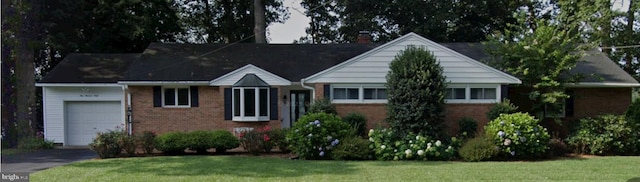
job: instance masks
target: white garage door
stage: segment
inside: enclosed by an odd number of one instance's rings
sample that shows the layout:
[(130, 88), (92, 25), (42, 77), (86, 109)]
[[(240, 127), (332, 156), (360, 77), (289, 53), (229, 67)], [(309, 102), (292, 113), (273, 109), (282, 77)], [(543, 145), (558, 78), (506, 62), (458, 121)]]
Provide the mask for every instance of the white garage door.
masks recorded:
[(65, 114), (66, 118), (66, 141), (65, 145), (74, 146), (88, 145), (96, 135), (97, 132), (101, 132), (109, 130), (113, 130), (118, 126), (122, 127), (122, 114), (121, 103), (118, 101), (96, 101), (94, 102), (66, 102), (66, 110)]

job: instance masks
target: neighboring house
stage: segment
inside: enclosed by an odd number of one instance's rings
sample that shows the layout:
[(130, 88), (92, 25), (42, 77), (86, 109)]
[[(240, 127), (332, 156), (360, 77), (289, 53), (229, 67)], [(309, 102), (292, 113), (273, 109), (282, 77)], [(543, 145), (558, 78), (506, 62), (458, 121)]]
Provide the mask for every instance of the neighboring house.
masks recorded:
[[(521, 80), (479, 62), (472, 44), (438, 44), (416, 34), (411, 33), (384, 44), (376, 45), (368, 43), (360, 44), (169, 44), (152, 43), (142, 54), (70, 54), (37, 85), (43, 87), (45, 134), (46, 138), (65, 145), (85, 145), (95, 136), (95, 132), (123, 125), (131, 132), (153, 131), (158, 132), (225, 129), (234, 133), (267, 125), (275, 127), (289, 127), (306, 112), (310, 103), (316, 98), (329, 98), (335, 104), (340, 115), (356, 112), (364, 114), (369, 121), (367, 127), (372, 128), (384, 125), (386, 96), (385, 82), (389, 64), (398, 53), (410, 45), (423, 46), (434, 53), (444, 71), (448, 84), (446, 103), (446, 121), (451, 133), (457, 129), (457, 120), (463, 117), (473, 117), (482, 125), (487, 122), (485, 114), (494, 103), (498, 102), (510, 92), (508, 85), (521, 84)], [(624, 90), (634, 86), (640, 86), (637, 82), (625, 82)], [(621, 75), (616, 69), (613, 74), (606, 69), (596, 73)], [(591, 85), (598, 88), (604, 93), (610, 89), (600, 85)], [(574, 114), (581, 112), (578, 104), (577, 99), (574, 105)], [(103, 60), (99, 64), (91, 60)], [(581, 93), (581, 88), (574, 93)]]

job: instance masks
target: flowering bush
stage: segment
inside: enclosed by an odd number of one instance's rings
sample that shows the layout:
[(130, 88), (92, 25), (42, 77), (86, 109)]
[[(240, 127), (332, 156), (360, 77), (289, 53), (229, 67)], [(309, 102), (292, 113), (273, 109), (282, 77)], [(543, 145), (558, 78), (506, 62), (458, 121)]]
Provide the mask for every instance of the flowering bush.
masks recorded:
[(261, 128), (240, 133), (239, 138), (240, 143), (243, 148), (247, 151), (257, 156), (260, 152), (270, 152), (274, 145), (271, 139), (270, 132), (272, 131), (270, 125), (266, 125), (262, 128)]
[(111, 158), (119, 156), (123, 150), (123, 146), (121, 142), (123, 138), (128, 137), (124, 130), (117, 128), (116, 130), (112, 130), (105, 132), (99, 132), (97, 135), (89, 145), (90, 149), (94, 151), (98, 154), (100, 158)]
[(287, 133), (290, 131), (290, 128), (274, 128), (276, 129), (272, 129), (269, 133), (270, 139), (274, 146), (275, 146), (282, 152), (287, 153), (291, 151), (289, 148), (290, 147), (290, 143), (289, 142), (286, 138)]
[(337, 116), (333, 114), (321, 113), (312, 113), (303, 116), (295, 123), (291, 131), (287, 135), (287, 140), (291, 142), (291, 148), (293, 152), (303, 159), (332, 159), (331, 153), (334, 147), (336, 147), (344, 137), (351, 133), (349, 125), (345, 123)]
[(409, 134), (402, 138), (397, 137), (392, 130), (388, 129), (375, 130), (371, 129), (369, 133), (370, 148), (374, 150), (375, 156), (378, 160), (448, 160), (452, 159), (456, 156), (456, 152), (459, 141), (455, 137), (451, 139), (453, 145), (448, 145), (439, 140), (433, 140), (427, 137), (421, 135)]
[(486, 135), (499, 149), (501, 155), (510, 156), (518, 158), (522, 158), (539, 157), (544, 155), (547, 148), (547, 144), (550, 137), (547, 131), (547, 129), (538, 124), (540, 121), (525, 113), (515, 113), (513, 114), (503, 114), (494, 120), (490, 121), (485, 128)]

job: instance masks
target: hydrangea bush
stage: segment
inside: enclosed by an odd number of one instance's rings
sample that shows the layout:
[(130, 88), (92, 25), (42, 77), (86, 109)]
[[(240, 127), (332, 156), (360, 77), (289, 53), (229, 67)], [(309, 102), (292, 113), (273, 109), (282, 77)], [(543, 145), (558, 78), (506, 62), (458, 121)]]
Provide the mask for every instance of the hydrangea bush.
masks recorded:
[(301, 158), (306, 159), (332, 159), (331, 152), (340, 142), (340, 140), (352, 133), (349, 125), (344, 122), (337, 116), (333, 114), (321, 113), (312, 113), (303, 116), (295, 123), (291, 131), (287, 135), (287, 140), (291, 142), (291, 150)]
[(450, 139), (452, 144), (448, 145), (439, 140), (433, 140), (427, 137), (421, 135), (411, 134), (411, 133), (402, 138), (398, 137), (393, 130), (387, 129), (381, 129), (377, 130), (371, 129), (369, 133), (370, 148), (374, 151), (376, 159), (381, 160), (448, 160), (452, 159), (456, 156), (456, 152), (459, 141), (455, 138)]
[(525, 113), (515, 113), (513, 114), (503, 114), (494, 120), (490, 121), (485, 128), (486, 135), (499, 149), (500, 154), (504, 156), (511, 156), (517, 158), (524, 158), (539, 157), (544, 155), (547, 148), (547, 144), (550, 138), (546, 128), (542, 127), (537, 119)]

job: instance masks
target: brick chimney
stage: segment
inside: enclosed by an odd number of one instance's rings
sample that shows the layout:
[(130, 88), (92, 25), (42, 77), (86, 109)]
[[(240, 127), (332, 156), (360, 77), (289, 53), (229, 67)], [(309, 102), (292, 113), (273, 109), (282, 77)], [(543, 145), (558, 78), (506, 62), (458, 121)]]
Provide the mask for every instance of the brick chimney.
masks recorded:
[(359, 31), (359, 33), (357, 37), (357, 41), (355, 42), (359, 43), (368, 44), (366, 43), (371, 43), (371, 36), (369, 31)]

